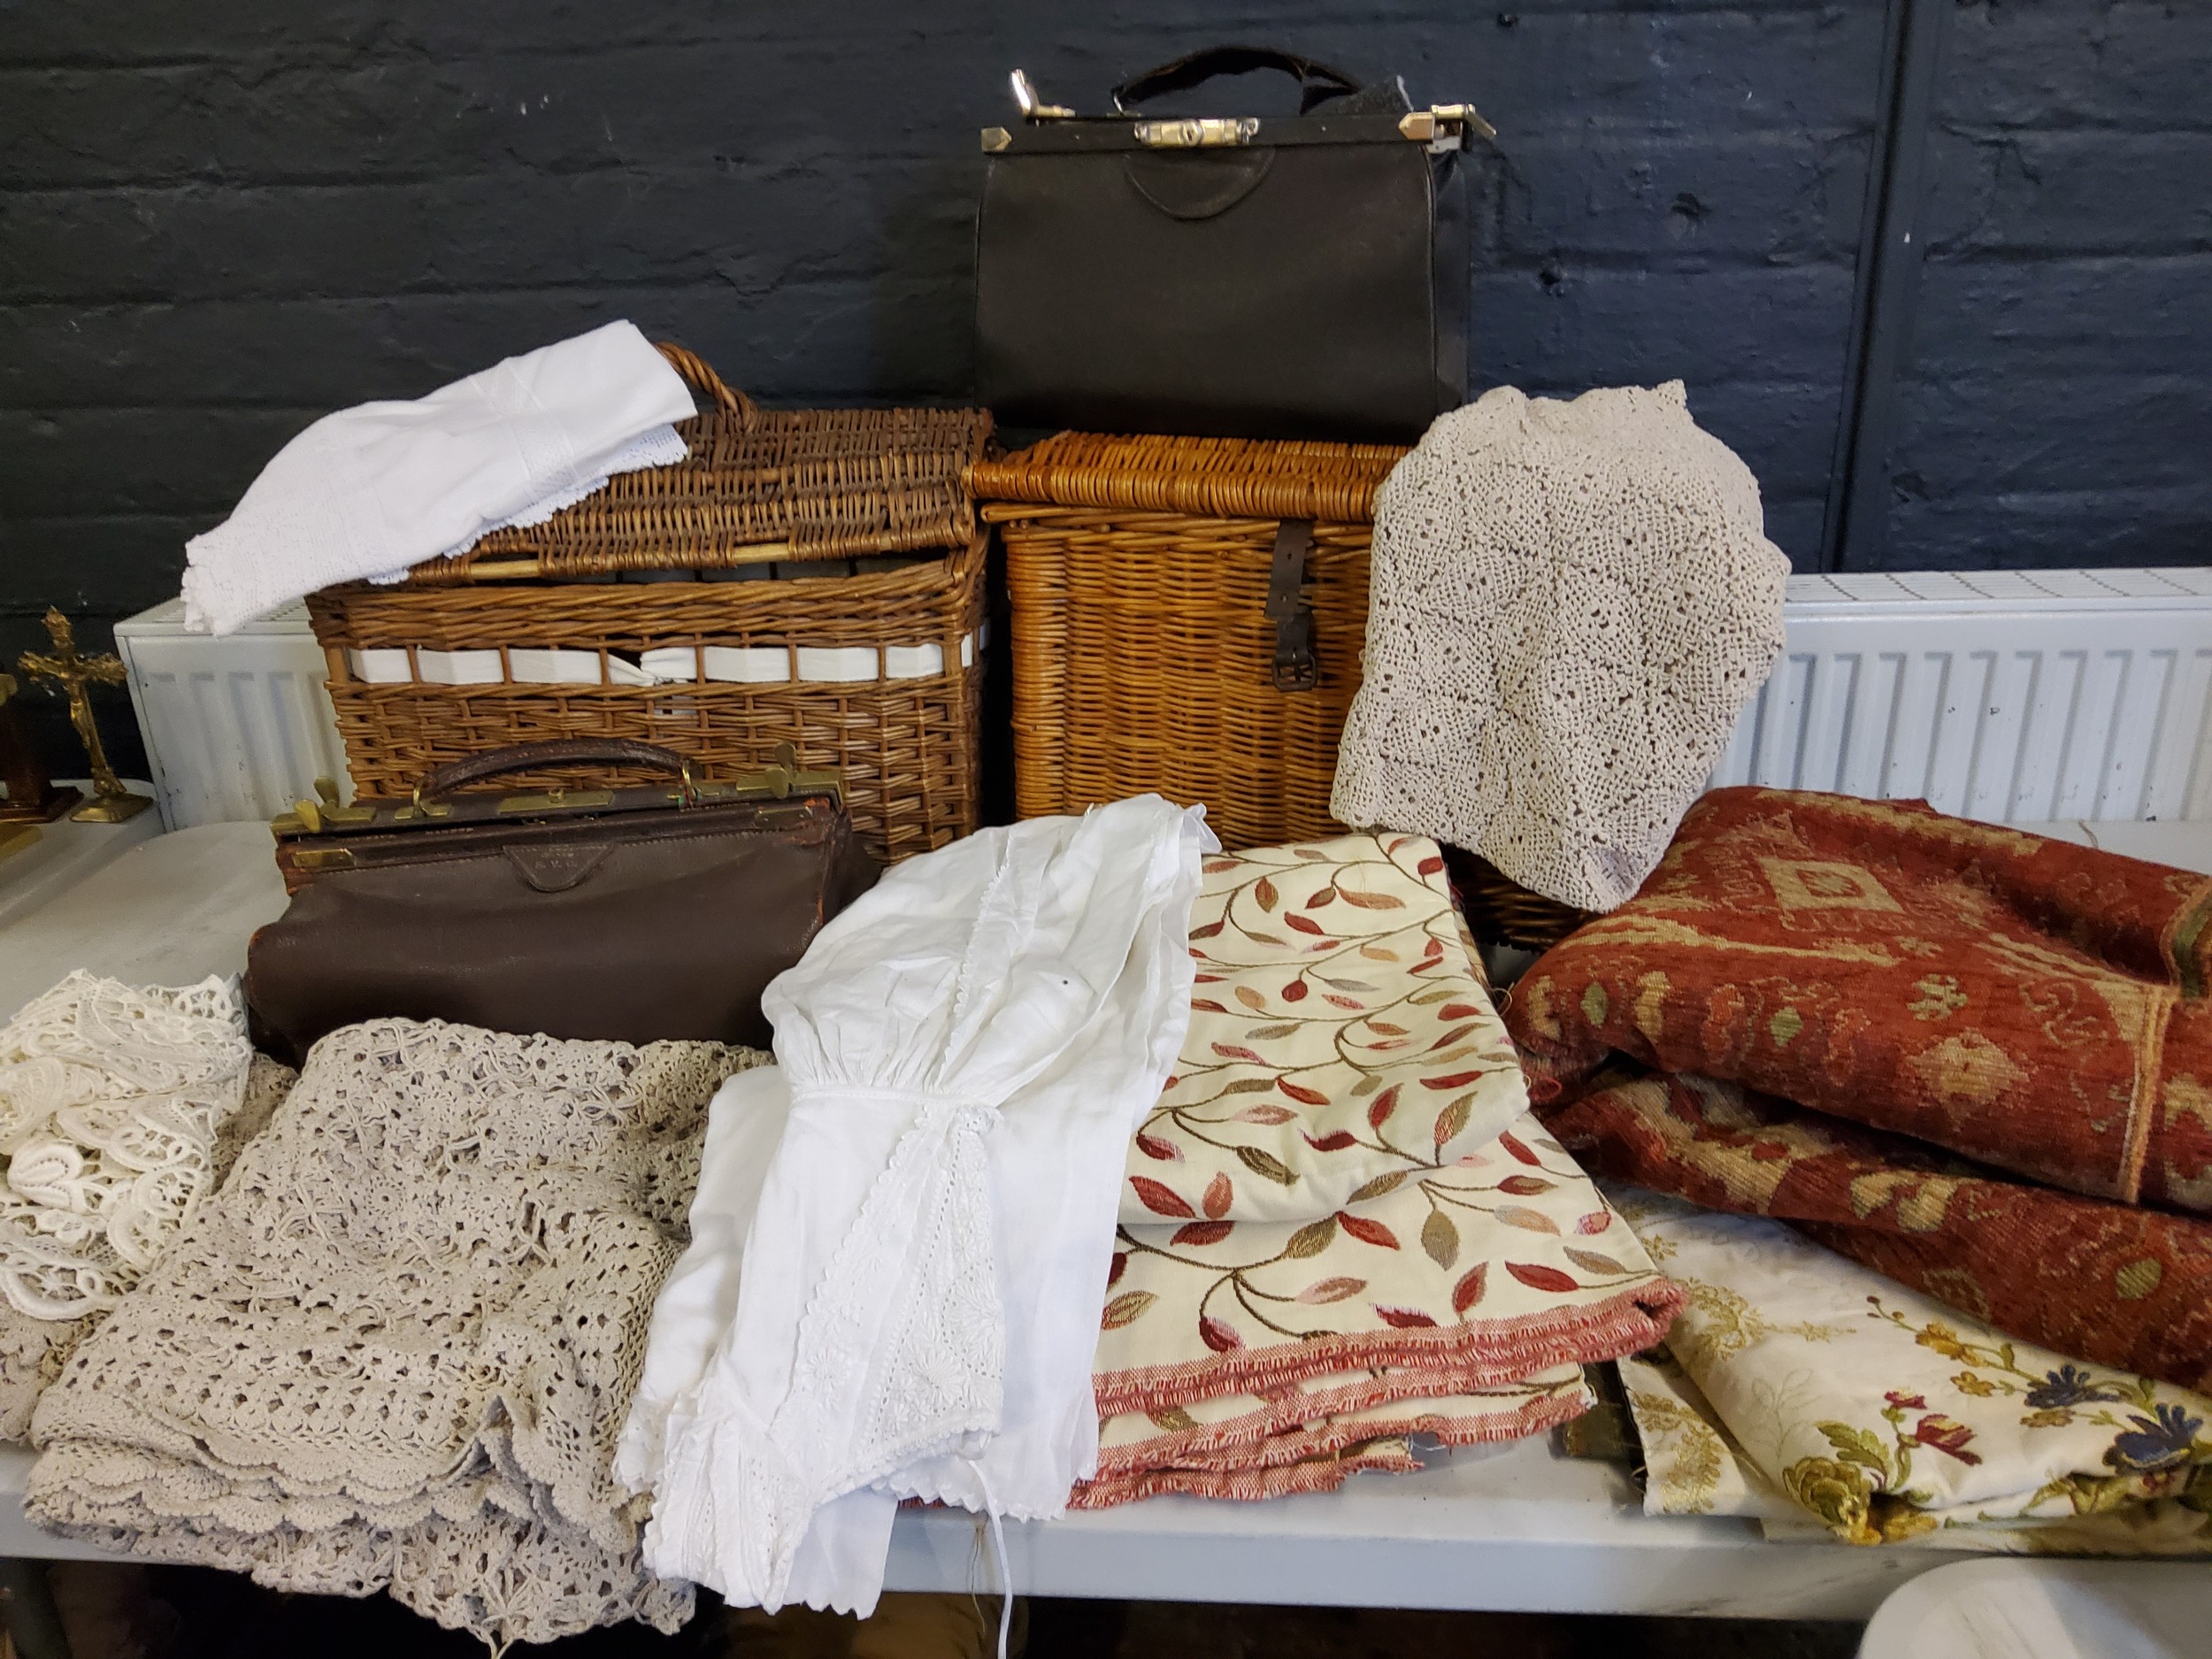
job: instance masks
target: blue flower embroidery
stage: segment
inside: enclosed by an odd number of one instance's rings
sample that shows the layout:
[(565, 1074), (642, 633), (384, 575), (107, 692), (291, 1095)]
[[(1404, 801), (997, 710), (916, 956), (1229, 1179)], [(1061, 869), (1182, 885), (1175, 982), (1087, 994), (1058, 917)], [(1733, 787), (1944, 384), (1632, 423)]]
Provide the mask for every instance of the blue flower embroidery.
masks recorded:
[(2105, 1455), (2105, 1461), (2122, 1472), (2147, 1472), (2170, 1467), (2187, 1459), (2203, 1420), (2186, 1416), (2181, 1405), (2168, 1403), (2154, 1407), (2155, 1419), (2135, 1414), (2130, 1417), (2137, 1429), (2118, 1434)]
[(2114, 1400), (2120, 1397), (2112, 1383), (2097, 1384), (2087, 1372), (2070, 1363), (2047, 1374), (2044, 1381), (2028, 1389), (2024, 1402), (2032, 1409), (2047, 1409)]

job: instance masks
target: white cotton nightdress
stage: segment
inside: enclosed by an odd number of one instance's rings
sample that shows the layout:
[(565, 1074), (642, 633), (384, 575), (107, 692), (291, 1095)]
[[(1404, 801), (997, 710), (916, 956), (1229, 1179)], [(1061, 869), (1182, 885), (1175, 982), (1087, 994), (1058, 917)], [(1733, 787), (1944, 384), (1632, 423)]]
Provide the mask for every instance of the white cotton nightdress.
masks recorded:
[(724, 1209), (722, 1224), (694, 1209), (695, 1247), (672, 1279), (670, 1317), (657, 1318), (621, 1473), (656, 1494), (645, 1557), (655, 1572), (710, 1584), (736, 1605), (804, 1602), (867, 1613), (879, 1594), (893, 1509), (910, 1495), (1025, 1518), (1061, 1514), (1073, 1482), (1094, 1470), (1098, 1433), (1090, 1370), (1128, 1139), (1173, 1064), (1186, 1028), (1193, 975), (1187, 935), (1203, 853), (1217, 846), (1200, 813), (1146, 795), (1089, 812), (992, 829), (899, 866), (834, 921), (764, 996), (780, 1069), (716, 1102), (759, 1125), (787, 1087), (789, 1110), (735, 1264), (727, 1216), (746, 1207), (747, 1179), (710, 1147), (698, 1205)]

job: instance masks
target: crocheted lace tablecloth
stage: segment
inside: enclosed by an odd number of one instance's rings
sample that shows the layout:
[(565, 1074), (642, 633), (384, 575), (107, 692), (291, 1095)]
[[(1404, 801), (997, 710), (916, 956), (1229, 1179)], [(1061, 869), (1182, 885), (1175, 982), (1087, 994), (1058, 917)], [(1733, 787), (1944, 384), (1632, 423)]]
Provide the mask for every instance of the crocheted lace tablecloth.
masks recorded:
[(288, 1100), (123, 1306), (86, 1340), (37, 1408), (27, 1513), (42, 1525), (88, 1542), (152, 1557), (243, 1570), (275, 1588), (355, 1595), (385, 1589), (417, 1611), (495, 1643), (551, 1639), (631, 1617), (672, 1631), (689, 1614), (690, 1587), (653, 1580), (638, 1560), (639, 1508), (611, 1482), (612, 1448), (635, 1386), (653, 1298), (683, 1242), (706, 1102), (724, 1078), (766, 1056), (709, 1044), (565, 1041), (386, 1019), (343, 1029), (317, 1045)]

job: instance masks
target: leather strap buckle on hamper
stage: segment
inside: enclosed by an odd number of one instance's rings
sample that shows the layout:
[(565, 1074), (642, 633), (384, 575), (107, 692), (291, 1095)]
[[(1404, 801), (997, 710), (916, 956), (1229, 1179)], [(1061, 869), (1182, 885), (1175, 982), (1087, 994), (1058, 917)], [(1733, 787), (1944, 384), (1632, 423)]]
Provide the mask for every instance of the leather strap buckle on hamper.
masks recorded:
[(1311, 691), (1317, 684), (1317, 668), (1312, 650), (1312, 614), (1302, 595), (1305, 562), (1312, 542), (1312, 519), (1283, 519), (1276, 535), (1264, 615), (1276, 623), (1276, 642), (1272, 672), (1273, 684), (1279, 691)]

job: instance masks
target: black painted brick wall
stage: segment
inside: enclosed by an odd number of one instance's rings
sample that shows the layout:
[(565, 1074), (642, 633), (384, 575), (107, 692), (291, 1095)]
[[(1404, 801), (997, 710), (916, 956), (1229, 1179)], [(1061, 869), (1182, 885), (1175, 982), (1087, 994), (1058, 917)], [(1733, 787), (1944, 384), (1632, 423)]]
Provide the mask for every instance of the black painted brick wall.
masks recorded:
[[(366, 397), (413, 396), (495, 359), (619, 315), (695, 346), (733, 380), (774, 402), (958, 399), (967, 395), (975, 128), (1006, 118), (1005, 70), (1019, 64), (1060, 100), (1094, 106), (1121, 75), (1214, 40), (1273, 41), (1362, 70), (1402, 73), (1419, 102), (1473, 97), (1502, 129), (1500, 151), (1477, 166), (1475, 379), (1547, 392), (1683, 377), (1698, 418), (1745, 456), (1763, 485), (1771, 534), (1803, 565), (1816, 558), (1836, 426), (1879, 73), (1883, 0), (1506, 0), (1502, 10), (1420, 0), (1110, 0), (1106, 3), (783, 5), (539, 0), (95, 0), (42, 5), (0, 0), (0, 655), (36, 641), (35, 613), (58, 602), (101, 640), (112, 620), (174, 592), (185, 538), (219, 519), (272, 451), (319, 412)], [(2153, 155), (2160, 180), (2185, 182), (2203, 119), (2207, 15), (2193, 7), (1990, 4), (1962, 11), (1957, 36), (1990, 40), (1992, 83), (1946, 104), (1944, 203), (1978, 165), (1988, 181), (1936, 261), (1900, 466), (1911, 480), (1884, 557), (1893, 564), (1987, 562), (2001, 526), (2055, 525), (2096, 494), (2078, 456), (2062, 493), (2021, 494), (2063, 420), (2023, 451), (2004, 433), (2047, 383), (1998, 365), (2020, 337), (2133, 421), (2117, 503), (2155, 504), (2175, 533), (2140, 545), (2111, 530), (2073, 557), (2196, 557), (2177, 531), (2211, 518), (2175, 459), (2204, 449), (2202, 352), (2204, 189), (2154, 228), (2096, 182), (2119, 157)], [(2143, 407), (2181, 411), (2181, 435), (2147, 444)], [(1995, 307), (1970, 285), (2011, 277), (2028, 296)], [(2141, 67), (2116, 71), (2108, 42), (2125, 35)], [(2056, 298), (2038, 281), (2061, 265), (2072, 288)]]
[(1893, 507), (1878, 561), (1890, 568), (2212, 563), (2212, 5), (2080, 0), (1975, 0), (1954, 11), (1929, 154), (1931, 187), (1923, 220), (1928, 238), (1892, 476)]

